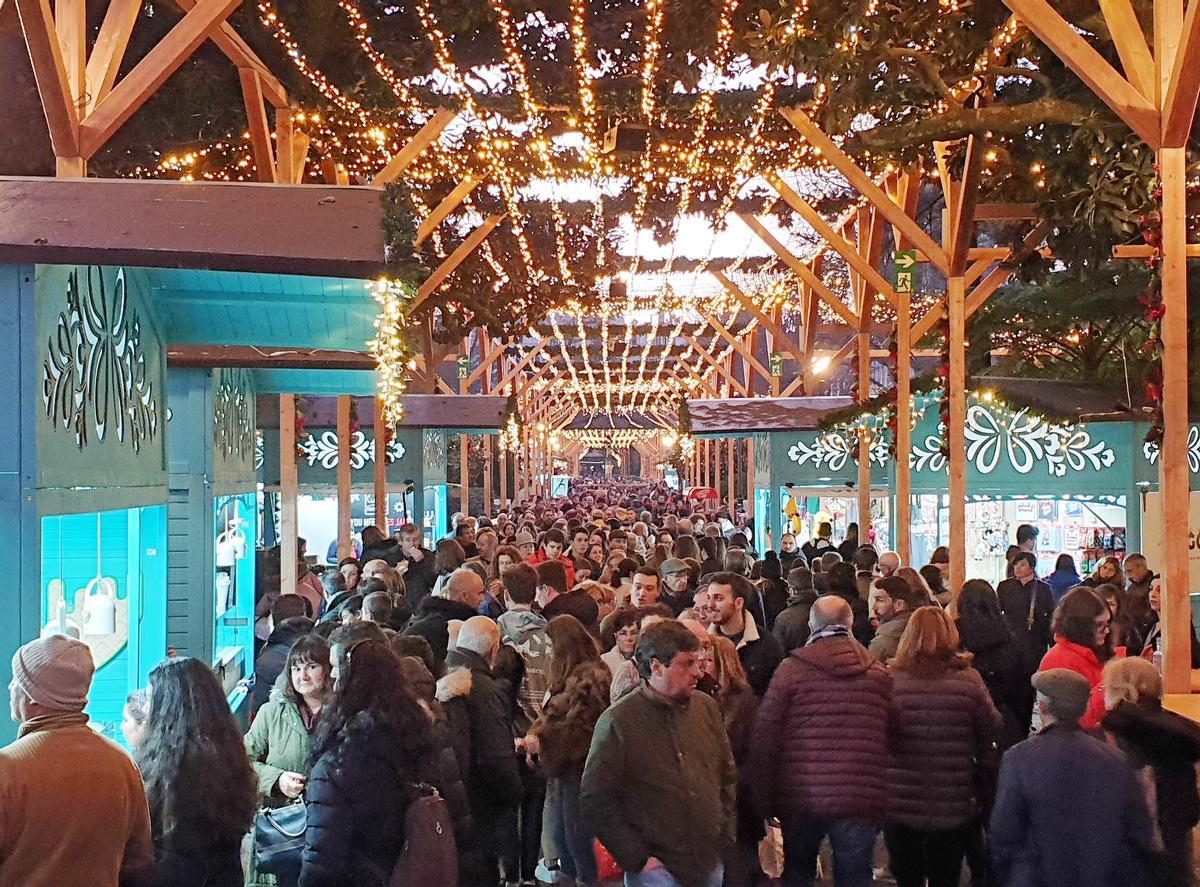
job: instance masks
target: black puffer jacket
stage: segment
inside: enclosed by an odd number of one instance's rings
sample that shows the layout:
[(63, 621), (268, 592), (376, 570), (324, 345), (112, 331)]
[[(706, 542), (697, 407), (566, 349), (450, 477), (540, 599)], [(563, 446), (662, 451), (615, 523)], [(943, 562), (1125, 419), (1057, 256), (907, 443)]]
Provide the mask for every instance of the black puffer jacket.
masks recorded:
[(420, 603), (403, 634), (423, 637), (430, 643), (439, 672), (445, 662), (448, 648), (448, 622), (453, 619), (464, 621), (478, 614), (474, 609), (465, 604), (445, 598), (436, 598), (428, 594)]
[(342, 732), (337, 745), (327, 751), (316, 761), (307, 785), (307, 829), (299, 887), (374, 887), (386, 882), (403, 846), (405, 813), (415, 796), (415, 783), (437, 784), (437, 769), (431, 753), (416, 761), (392, 728), (377, 725), (365, 711), (350, 721)]
[(995, 705), (1003, 719), (1003, 728), (998, 740), (1000, 749), (1004, 750), (1024, 738), (1028, 732), (1028, 724), (1019, 722), (1016, 712), (1022, 710), (1022, 700), (1025, 694), (1020, 652), (1007, 621), (974, 614), (960, 616), (956, 621), (962, 649), (973, 654), (972, 664), (983, 680)]
[(772, 631), (786, 654), (804, 645), (810, 636), (809, 619), (812, 604), (817, 600), (818, 595), (815, 589), (806, 589), (792, 593), (788, 600), (787, 607), (776, 618)]
[(438, 682), (438, 698), (446, 711), (452, 742), (459, 757), (460, 769), (465, 778), (472, 815), (477, 830), (483, 830), (502, 811), (517, 803), (523, 791), (514, 746), (511, 719), (504, 694), (482, 656), (471, 651), (455, 650), (447, 658), (448, 673)]

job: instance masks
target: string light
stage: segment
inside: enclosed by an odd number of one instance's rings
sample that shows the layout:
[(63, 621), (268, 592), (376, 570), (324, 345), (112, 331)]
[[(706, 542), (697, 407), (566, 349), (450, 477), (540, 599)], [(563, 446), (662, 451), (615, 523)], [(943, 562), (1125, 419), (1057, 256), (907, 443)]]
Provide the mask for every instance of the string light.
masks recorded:
[(407, 335), (408, 324), (407, 315), (413, 294), (407, 287), (386, 277), (381, 277), (372, 288), (372, 293), (380, 308), (374, 323), (376, 332), (375, 337), (367, 343), (369, 351), (377, 364), (377, 390), (382, 409), (382, 418), (387, 425), (394, 426), (403, 416), (403, 396), (406, 390), (410, 356)]

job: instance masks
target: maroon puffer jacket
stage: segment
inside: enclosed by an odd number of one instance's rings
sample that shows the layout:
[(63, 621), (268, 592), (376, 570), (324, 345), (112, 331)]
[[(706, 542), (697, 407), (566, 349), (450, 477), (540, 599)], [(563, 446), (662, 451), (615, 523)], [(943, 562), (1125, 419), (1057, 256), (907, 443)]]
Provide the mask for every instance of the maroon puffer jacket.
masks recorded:
[(792, 652), (779, 667), (759, 708), (752, 747), (751, 780), (756, 808), (763, 817), (852, 818), (880, 821), (886, 809), (889, 730), (896, 717), (891, 698), (892, 678), (861, 644), (849, 637), (827, 637)]
[(888, 773), (889, 793), (888, 822), (921, 830), (948, 830), (962, 825), (975, 814), (974, 777), (976, 762), (988, 754), (1001, 726), (1001, 718), (979, 673), (972, 667), (944, 672), (938, 677), (919, 676), (893, 668), (893, 701), (899, 713), (899, 726), (893, 736)]

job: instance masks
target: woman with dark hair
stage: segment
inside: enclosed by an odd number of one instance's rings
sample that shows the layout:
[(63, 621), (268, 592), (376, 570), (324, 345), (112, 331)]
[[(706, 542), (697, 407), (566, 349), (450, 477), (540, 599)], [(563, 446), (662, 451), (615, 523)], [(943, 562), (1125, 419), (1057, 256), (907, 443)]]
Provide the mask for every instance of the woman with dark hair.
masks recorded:
[[(1141, 655), (1144, 659), (1152, 659), (1154, 652), (1158, 649), (1161, 636), (1161, 623), (1160, 618), (1162, 598), (1161, 578), (1156, 576), (1152, 578), (1148, 597), (1149, 617), (1148, 622), (1149, 628), (1145, 633)], [(1193, 669), (1200, 668), (1200, 641), (1198, 641), (1194, 623), (1189, 620), (1191, 644), (1191, 665)], [(1123, 602), (1128, 604), (1130, 598), (1127, 594)]]
[(155, 848), (154, 867), (136, 880), (139, 887), (240, 887), (243, 881), (240, 851), (243, 838), (251, 826), (256, 808), (255, 778), (225, 694), (211, 667), (196, 658), (169, 658), (149, 674), (150, 706), (145, 731), (134, 754), (145, 784)]
[(538, 757), (556, 796), (554, 832), (560, 855), (561, 872), (581, 885), (593, 885), (598, 882), (592, 835), (585, 823), (580, 804), (580, 783), (596, 723), (609, 704), (611, 674), (600, 658), (594, 639), (574, 616), (565, 615), (550, 619), (546, 630), (550, 639), (549, 696), (538, 719), (531, 727), (524, 741), (524, 750), (529, 757)]
[(1001, 752), (1027, 736), (1029, 724), (1021, 722), (1017, 715), (1022, 694), (1019, 651), (1011, 629), (1001, 610), (996, 592), (986, 580), (972, 579), (964, 583), (958, 596), (956, 625), (963, 650), (973, 655), (972, 665), (982, 677), (994, 703), (1005, 721), (999, 742)]
[(1078, 586), (1062, 597), (1053, 615), (1054, 644), (1043, 657), (1038, 670), (1043, 671), (1055, 668), (1065, 668), (1075, 672), (1087, 679), (1092, 689), (1092, 696), (1086, 714), (1079, 720), (1083, 729), (1093, 729), (1098, 726), (1104, 712), (1101, 679), (1104, 664), (1114, 657), (1111, 633), (1112, 614), (1107, 603), (1089, 588)]
[(438, 772), (427, 717), (413, 694), (399, 660), (384, 640), (360, 639), (345, 645), (335, 643), (332, 650), (335, 691), (323, 714), (310, 757), (312, 768), (306, 791), (308, 805), (306, 838), (299, 884), (303, 887), (320, 887), (351, 884), (371, 887), (386, 884), (405, 842), (405, 817), (408, 807), (418, 796), (418, 784), (437, 781)]
[(435, 550), (433, 569), (436, 576), (436, 580), (431, 593), (435, 597), (443, 596), (442, 589), (447, 577), (466, 562), (466, 554), (464, 548), (454, 539), (446, 538), (438, 541)]
[(1074, 559), (1071, 555), (1063, 553), (1058, 556), (1054, 571), (1045, 577), (1044, 581), (1050, 586), (1054, 601), (1056, 605), (1069, 590), (1079, 585), (1083, 582), (1077, 571)]
[[(245, 738), (246, 749), (257, 778), (260, 804), (273, 807), (286, 805), (302, 795), (307, 779), (311, 739), (331, 689), (329, 644), (323, 637), (309, 633), (295, 641), (289, 651), (283, 673), (286, 677), (282, 696), (275, 696), (259, 709)], [(280, 885), (295, 884), (299, 870), (290, 875), (277, 875), (272, 883)], [(256, 883), (252, 873), (251, 883)]]
[(701, 576), (724, 571), (725, 550), (724, 541), (720, 536), (711, 536), (706, 534), (697, 541), (702, 556), (701, 561)]
[(245, 745), (257, 777), (260, 802), (277, 807), (301, 796), (307, 778), (310, 741), (331, 688), (329, 643), (313, 633), (297, 639), (289, 651), (284, 671), (287, 676), (282, 698), (273, 698), (259, 710), (245, 738)]
[(893, 680), (893, 703), (899, 715), (889, 754), (889, 827), (884, 831), (893, 874), (899, 887), (955, 887), (956, 887), (978, 809), (976, 790), (979, 761), (994, 759), (994, 745), (1002, 720), (979, 673), (971, 667), (972, 655), (961, 651), (956, 625), (940, 607), (918, 607), (909, 620), (889, 669)]
[(1136, 623), (1130, 616), (1122, 599), (1121, 588), (1113, 584), (1101, 583), (1090, 587), (1108, 606), (1113, 615), (1111, 626), (1111, 641), (1114, 652), (1119, 656), (1136, 655), (1142, 648), (1143, 642)]
[(645, 566), (651, 567), (655, 569), (661, 569), (661, 565), (671, 557), (671, 547), (663, 543), (658, 543), (654, 547), (650, 554), (645, 560)]
[(611, 649), (602, 655), (601, 659), (614, 676), (625, 668), (627, 663), (632, 661), (640, 631), (639, 623), (642, 613), (636, 608), (628, 607), (614, 612), (611, 626), (614, 636), (614, 643)]
[(762, 876), (758, 862), (757, 847), (763, 836), (762, 820), (756, 816), (750, 798), (749, 778), (750, 742), (758, 706), (758, 699), (748, 682), (735, 645), (731, 640), (718, 633), (709, 636), (710, 651), (704, 660), (705, 674), (712, 688), (711, 694), (718, 704), (738, 772), (738, 787), (736, 845), (728, 851), (724, 884), (730, 887), (748, 887)]
[(853, 615), (852, 635), (864, 646), (869, 646), (875, 632), (871, 622), (867, 603), (858, 593), (857, 572), (853, 564), (838, 561), (827, 573), (828, 593), (842, 597), (850, 604)]
[(843, 542), (835, 548), (841, 555), (843, 560), (847, 562), (851, 561), (860, 544), (859, 539), (859, 527), (857, 522), (850, 522), (847, 526), (845, 536)]
[(944, 575), (938, 567), (932, 564), (925, 564), (918, 572), (927, 585), (935, 600), (944, 608), (948, 608), (953, 598), (951, 592), (946, 588)]
[(672, 548), (672, 557), (679, 559), (693, 558), (699, 563), (702, 559), (700, 548), (695, 537), (689, 534), (678, 536), (675, 541)]

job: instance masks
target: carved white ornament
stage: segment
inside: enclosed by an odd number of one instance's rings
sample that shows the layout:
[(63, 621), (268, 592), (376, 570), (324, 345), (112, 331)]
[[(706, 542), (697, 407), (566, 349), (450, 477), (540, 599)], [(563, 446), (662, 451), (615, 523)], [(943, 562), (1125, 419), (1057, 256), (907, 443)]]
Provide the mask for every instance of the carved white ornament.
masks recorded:
[[(309, 466), (319, 463), (323, 469), (331, 470), (337, 467), (339, 458), (337, 431), (325, 430), (319, 436), (309, 435), (299, 444), (299, 448), (305, 455)], [(353, 470), (361, 469), (369, 462), (375, 462), (375, 442), (373, 438), (368, 440), (362, 431), (357, 431), (352, 434), (350, 444), (350, 463)], [(388, 462), (400, 461), (406, 451), (402, 443), (394, 439), (388, 445)]]

